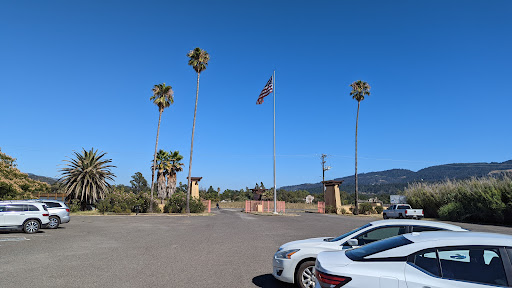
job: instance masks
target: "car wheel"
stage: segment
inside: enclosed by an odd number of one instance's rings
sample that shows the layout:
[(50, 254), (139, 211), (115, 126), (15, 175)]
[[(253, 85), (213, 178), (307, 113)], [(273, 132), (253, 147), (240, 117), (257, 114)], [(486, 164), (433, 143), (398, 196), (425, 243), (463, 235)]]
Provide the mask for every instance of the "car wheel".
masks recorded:
[(302, 263), (297, 271), (296, 278), (296, 283), (298, 287), (303, 288), (314, 288), (315, 286), (315, 281), (316, 279), (314, 274), (314, 270), (315, 262), (313, 261), (307, 261), (303, 263)]
[(40, 226), (40, 224), (37, 220), (32, 219), (25, 221), (25, 223), (23, 225), (23, 229), (25, 233), (29, 233), (30, 234), (35, 233), (39, 230)]
[(50, 216), (49, 219), (50, 223), (49, 221), (48, 228), (53, 229), (55, 229), (59, 227), (60, 223), (60, 221), (58, 217), (54, 216)]
[(388, 219), (389, 217), (384, 213), (383, 215), (383, 219)]

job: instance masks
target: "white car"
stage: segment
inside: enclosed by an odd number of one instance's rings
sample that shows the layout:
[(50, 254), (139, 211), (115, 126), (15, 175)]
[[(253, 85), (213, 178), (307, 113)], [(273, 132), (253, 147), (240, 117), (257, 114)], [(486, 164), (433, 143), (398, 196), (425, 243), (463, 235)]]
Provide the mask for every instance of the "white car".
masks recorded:
[(45, 204), (37, 202), (17, 201), (0, 201), (0, 230), (22, 230), (27, 233), (35, 233), (42, 227), (44, 227), (49, 224), (49, 213)]
[(406, 288), (473, 288), (496, 287), (512, 287), (512, 236), (489, 233), (468, 232), (464, 233), (450, 232), (427, 232), (407, 234), (386, 239), (357, 248), (344, 251), (320, 253), (317, 258), (315, 270), (317, 285), (321, 287), (368, 288), (366, 287)]
[(54, 229), (58, 228), (60, 224), (66, 223), (70, 222), (70, 210), (68, 206), (64, 202), (56, 200), (44, 199), (38, 199), (34, 201), (43, 203), (46, 205), (50, 214), (50, 222), (46, 228)]
[(376, 241), (387, 238), (412, 232), (435, 231), (445, 230), (452, 231), (468, 231), (460, 227), (444, 223), (430, 221), (412, 220), (405, 219), (401, 220), (382, 220), (372, 222), (335, 238), (327, 237), (314, 238), (286, 243), (279, 248), (275, 254), (273, 260), (273, 276), (278, 280), (289, 283), (293, 283), (302, 288), (308, 287), (310, 288), (315, 287), (315, 276), (313, 272), (316, 258), (318, 253), (326, 251), (338, 251), (364, 245)]

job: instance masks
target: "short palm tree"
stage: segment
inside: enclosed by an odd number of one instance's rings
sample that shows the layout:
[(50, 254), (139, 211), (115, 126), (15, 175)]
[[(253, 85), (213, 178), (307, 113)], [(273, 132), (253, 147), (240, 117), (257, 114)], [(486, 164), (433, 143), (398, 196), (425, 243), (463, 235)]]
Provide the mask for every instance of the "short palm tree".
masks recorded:
[(150, 97), (154, 104), (158, 106), (159, 115), (157, 133), (156, 140), (154, 157), (152, 169), (151, 190), (151, 198), (149, 211), (152, 212), (153, 210), (153, 198), (154, 184), (154, 180), (156, 165), (157, 150), (158, 148), (159, 131), (161, 122), (161, 117), (164, 109), (169, 107), (174, 102), (173, 98), (174, 94), (171, 86), (167, 86), (164, 83), (155, 85), (152, 90), (154, 95)]
[(197, 80), (196, 97), (193, 124), (191, 142), (190, 158), (189, 165), (188, 182), (188, 186), (186, 206), (186, 212), (190, 214), (190, 208), (189, 206), (191, 190), (191, 179), (192, 159), (193, 151), (194, 135), (196, 118), (198, 98), (199, 86), (200, 73), (205, 70), (208, 64), (209, 59), (210, 59), (209, 55), (206, 51), (199, 48), (195, 48), (195, 49), (188, 52), (187, 57), (189, 57), (188, 65), (192, 66), (197, 73)]
[(179, 172), (183, 170), (184, 163), (181, 163), (183, 156), (179, 154), (179, 151), (171, 151), (169, 152), (170, 158), (169, 156), (170, 164), (170, 170), (168, 174), (167, 175), (167, 198), (169, 198), (174, 194), (176, 190), (177, 178), (177, 172)]
[(170, 172), (171, 165), (170, 160), (170, 154), (162, 149), (158, 151), (156, 159), (157, 181), (157, 196), (162, 202), (166, 197), (166, 177)]
[(67, 166), (61, 169), (61, 177), (59, 180), (62, 184), (67, 197), (80, 200), (83, 209), (85, 209), (87, 204), (93, 204), (98, 200), (103, 198), (112, 185), (107, 181), (114, 181), (115, 176), (110, 170), (116, 166), (110, 165), (112, 159), (104, 159), (106, 153), (97, 151), (92, 148), (88, 151), (82, 148), (82, 153), (74, 152), (76, 158), (63, 161), (68, 162)]
[(357, 147), (358, 125), (358, 120), (360, 105), (361, 101), (365, 99), (363, 98), (370, 95), (370, 87), (368, 83), (360, 80), (353, 82), (350, 86), (352, 87), (352, 91), (350, 93), (353, 99), (357, 100), (358, 104), (356, 122), (355, 145), (355, 207), (353, 211), (355, 215), (359, 214), (358, 207), (358, 192), (357, 161)]

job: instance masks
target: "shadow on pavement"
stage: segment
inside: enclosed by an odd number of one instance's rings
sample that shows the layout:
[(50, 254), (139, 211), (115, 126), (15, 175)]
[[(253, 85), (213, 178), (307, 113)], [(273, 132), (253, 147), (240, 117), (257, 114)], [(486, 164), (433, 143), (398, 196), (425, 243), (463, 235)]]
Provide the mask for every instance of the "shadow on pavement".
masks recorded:
[(295, 287), (291, 284), (282, 282), (277, 280), (270, 274), (264, 274), (266, 275), (262, 275), (254, 277), (252, 281), (256, 286), (264, 288), (290, 288)]

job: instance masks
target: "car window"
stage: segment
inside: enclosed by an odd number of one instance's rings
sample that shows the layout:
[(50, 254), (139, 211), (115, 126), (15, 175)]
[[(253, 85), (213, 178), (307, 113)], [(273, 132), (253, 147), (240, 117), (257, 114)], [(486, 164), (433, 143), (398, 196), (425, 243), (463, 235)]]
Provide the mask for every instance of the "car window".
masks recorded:
[(23, 204), (10, 204), (9, 206), (8, 204), (6, 211), (11, 212), (19, 212), (24, 211)]
[(506, 286), (508, 285), (504, 268), (500, 253), (498, 248), (463, 247), (461, 248), (439, 249), (438, 253), (440, 261), (442, 277), (449, 279), (468, 281), (495, 285)]
[(52, 202), (44, 202), (47, 206), (49, 208), (59, 208), (61, 207), (60, 203)]
[(436, 249), (431, 249), (423, 251), (417, 253), (411, 257), (410, 257), (408, 262), (413, 264), (422, 270), (435, 276), (441, 276), (440, 272), (439, 263), (436, 252)]
[(0, 205), (0, 212), (5, 212), (7, 209), (6, 205)]
[(397, 209), (410, 209), (411, 207), (407, 205), (400, 205), (400, 207), (399, 205)]
[(370, 244), (346, 251), (345, 254), (348, 258), (354, 261), (358, 261), (363, 260), (363, 258), (383, 251), (413, 243), (413, 242), (409, 240), (403, 236), (399, 236), (395, 237), (389, 238), (379, 241)]
[(360, 227), (349, 232), (332, 239), (329, 240), (329, 242), (334, 242), (339, 241), (352, 234), (368, 227), (372, 226), (372, 224), (367, 224), (365, 225)]
[(420, 226), (413, 226), (412, 228), (412, 232), (420, 232), (437, 231), (442, 231), (446, 229), (443, 229), (434, 227)]
[(36, 206), (32, 205), (24, 205), (26, 206), (25, 209), (26, 207), (25, 211), (39, 211), (39, 210)]
[(360, 246), (364, 245), (380, 240), (404, 234), (406, 233), (406, 226), (389, 226), (377, 228), (367, 232), (364, 232), (353, 239), (358, 239), (358, 245)]

